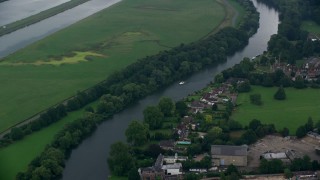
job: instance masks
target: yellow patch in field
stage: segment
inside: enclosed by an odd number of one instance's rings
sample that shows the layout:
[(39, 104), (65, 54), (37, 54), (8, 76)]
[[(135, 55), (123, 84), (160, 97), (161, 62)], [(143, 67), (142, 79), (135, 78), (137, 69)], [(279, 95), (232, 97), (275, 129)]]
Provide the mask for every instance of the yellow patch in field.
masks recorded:
[(82, 62), (87, 62), (88, 60), (89, 62), (88, 57), (92, 56), (99, 57), (104, 57), (104, 55), (89, 51), (85, 52), (74, 52), (75, 55), (70, 57), (66, 57), (66, 56), (61, 59), (58, 60), (54, 58), (50, 58), (49, 60), (45, 61), (38, 61), (30, 63), (21, 62), (15, 63), (6, 62), (0, 63), (0, 65), (9, 65), (13, 66), (26, 65), (38, 65), (36, 66), (43, 65), (50, 65), (59, 66), (63, 64), (74, 64)]

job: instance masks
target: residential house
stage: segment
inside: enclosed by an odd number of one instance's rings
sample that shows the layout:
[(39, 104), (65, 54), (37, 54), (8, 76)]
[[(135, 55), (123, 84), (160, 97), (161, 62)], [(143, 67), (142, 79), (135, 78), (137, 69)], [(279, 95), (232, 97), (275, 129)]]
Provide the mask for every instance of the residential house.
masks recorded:
[(209, 106), (199, 101), (193, 101), (189, 106), (191, 109), (192, 113), (196, 114), (197, 113), (199, 112), (202, 113), (204, 109), (209, 107)]
[(185, 161), (189, 158), (186, 156), (178, 156), (177, 152), (176, 154), (175, 152), (175, 156), (164, 156), (163, 161), (167, 164), (173, 164), (177, 162), (177, 161), (182, 162), (180, 161)]
[(177, 163), (169, 164), (164, 165), (164, 156), (161, 154), (159, 154), (155, 163), (153, 166), (144, 168), (139, 168), (139, 170), (138, 171), (142, 180), (156, 180), (160, 178), (162, 180), (168, 180), (181, 179), (180, 175), (182, 175), (182, 165), (181, 163)]
[(211, 106), (215, 104), (216, 103), (218, 103), (218, 99), (217, 95), (219, 94), (209, 93), (205, 93), (201, 99), (199, 100), (202, 102), (207, 104)]
[(159, 142), (159, 145), (162, 149), (167, 150), (173, 150), (175, 146), (175, 141), (173, 140), (163, 140)]

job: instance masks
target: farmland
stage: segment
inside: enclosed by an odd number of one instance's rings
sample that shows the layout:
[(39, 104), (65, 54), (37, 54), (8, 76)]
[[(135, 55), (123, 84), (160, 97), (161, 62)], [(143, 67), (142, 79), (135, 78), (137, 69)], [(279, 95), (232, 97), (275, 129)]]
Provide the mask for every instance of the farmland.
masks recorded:
[[(292, 88), (286, 88), (285, 90), (287, 98), (283, 101), (273, 99), (273, 96), (277, 89), (276, 87), (271, 88), (267, 88), (258, 86), (253, 86), (253, 89), (248, 93), (240, 93), (237, 100), (237, 105), (236, 109), (231, 118), (240, 122), (244, 125), (248, 125), (249, 122), (253, 119), (257, 119), (264, 123), (273, 123), (276, 127), (276, 129), (280, 130), (285, 127), (289, 128), (291, 134), (295, 134), (296, 129), (300, 126), (306, 123), (309, 116), (313, 118), (314, 122), (320, 120), (320, 115), (318, 110), (320, 107), (320, 93), (318, 89), (313, 89), (309, 88), (300, 90)], [(251, 104), (250, 101), (250, 95), (255, 93), (261, 94), (263, 105), (259, 106)]]
[[(36, 43), (3, 59), (0, 65), (0, 82), (2, 86), (0, 93), (4, 96), (0, 96), (0, 120), (0, 132), (23, 120), (73, 95), (79, 90), (83, 90), (101, 81), (114, 72), (123, 68), (141, 58), (183, 43), (187, 43), (199, 39), (210, 32), (223, 21), (225, 12), (221, 4), (215, 1), (203, 0), (195, 2), (190, 0), (180, 0), (176, 1), (168, 0), (155, 0), (151, 1), (141, 0), (133, 1), (125, 0), (117, 4)], [(99, 56), (90, 56), (90, 61), (74, 61), (77, 63), (69, 63), (70, 53), (73, 52), (90, 52), (99, 54)], [(61, 60), (59, 66), (52, 64)]]

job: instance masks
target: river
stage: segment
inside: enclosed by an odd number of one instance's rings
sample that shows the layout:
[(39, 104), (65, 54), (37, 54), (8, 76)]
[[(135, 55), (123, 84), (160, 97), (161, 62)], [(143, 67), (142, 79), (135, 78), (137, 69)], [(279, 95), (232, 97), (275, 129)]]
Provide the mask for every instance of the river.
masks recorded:
[(178, 85), (178, 82), (160, 91), (141, 100), (137, 103), (116, 115), (111, 119), (101, 124), (93, 134), (82, 142), (75, 150), (73, 150), (69, 159), (66, 163), (66, 166), (63, 175), (63, 180), (70, 180), (74, 179), (81, 180), (93, 179), (98, 180), (105, 180), (110, 175), (110, 171), (108, 170), (107, 159), (111, 144), (117, 141), (125, 141), (125, 131), (129, 123), (133, 120), (142, 120), (143, 116), (142, 113), (146, 106), (157, 104), (160, 98), (164, 96), (172, 98), (174, 100), (182, 99), (193, 92), (203, 88), (210, 82), (217, 73), (238, 63), (245, 57), (252, 57), (262, 53), (267, 49), (267, 43), (270, 38), (270, 36), (277, 33), (278, 25), (279, 21), (278, 17), (279, 13), (263, 4), (257, 3), (256, 0), (252, 0), (260, 14), (260, 27), (255, 35), (251, 37), (247, 46), (241, 51), (228, 58), (228, 61), (215, 67), (206, 69), (184, 80), (186, 83), (183, 85)]
[[(68, 10), (39, 22), (18, 30), (0, 37), (0, 58), (4, 57), (20, 49), (25, 47), (30, 44), (39, 40), (70, 25), (91, 15), (116, 3), (122, 0), (91, 0), (87, 2)], [(0, 12), (2, 4), (11, 2), (11, 1), (15, 2), (17, 0), (10, 0), (6, 2), (0, 3)], [(44, 1), (42, 0), (32, 0), (35, 1)], [(3, 18), (0, 13), (1, 20)], [(19, 3), (14, 4), (19, 6)], [(18, 0), (23, 2), (25, 0)], [(9, 14), (7, 17), (10, 18)]]
[(51, 8), (66, 2), (71, 1), (69, 0), (53, 0), (55, 1), (49, 0), (11, 0), (0, 3), (0, 26), (2, 26), (30, 16)]

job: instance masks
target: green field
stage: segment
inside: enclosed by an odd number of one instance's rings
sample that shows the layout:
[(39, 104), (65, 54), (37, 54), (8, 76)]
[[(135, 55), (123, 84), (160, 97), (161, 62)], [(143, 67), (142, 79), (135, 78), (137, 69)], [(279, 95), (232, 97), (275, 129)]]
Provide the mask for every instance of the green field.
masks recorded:
[(320, 25), (317, 24), (313, 21), (303, 21), (302, 25), (302, 29), (309, 32), (314, 34), (318, 36), (320, 36)]
[[(130, 1), (126, 0), (106, 10), (88, 18), (83, 21), (18, 52), (7, 58), (0, 65), (0, 81), (2, 85), (0, 92), (7, 96), (0, 96), (0, 117), (1, 121), (0, 128), (2, 130), (19, 121), (48, 107), (74, 94), (77, 90), (86, 88), (100, 81), (116, 70), (123, 68), (137, 59), (149, 54), (154, 54), (160, 50), (167, 49), (161, 45), (172, 46), (177, 45), (181, 42), (190, 42), (198, 39), (212, 30), (222, 21), (225, 13), (220, 4), (210, 0), (193, 1), (189, 0), (146, 0)], [(13, 179), (17, 172), (25, 170), (29, 162), (43, 150), (46, 144), (50, 142), (56, 133), (67, 123), (83, 115), (83, 111), (78, 111), (69, 114), (66, 118), (23, 139), (5, 148), (0, 149), (0, 179)], [(90, 55), (90, 61), (86, 60), (85, 55)], [(70, 56), (70, 52), (74, 52), (74, 57)], [(100, 46), (93, 46), (99, 42)], [(93, 38), (87, 38), (91, 34)], [(68, 56), (60, 56), (64, 53)]]
[[(276, 87), (271, 88), (267, 88), (258, 86), (251, 86), (254, 88), (248, 93), (240, 93), (237, 102), (239, 105), (236, 109), (231, 118), (240, 122), (244, 125), (246, 125), (253, 119), (257, 119), (264, 123), (272, 123), (276, 125), (276, 129), (280, 130), (285, 127), (289, 128), (291, 134), (295, 134), (297, 127), (306, 123), (309, 116), (313, 118), (314, 122), (320, 120), (320, 91), (317, 89), (313, 89), (309, 88), (300, 90), (292, 88), (285, 88), (287, 99), (283, 101), (274, 100), (273, 96), (277, 89)], [(261, 106), (254, 105), (250, 103), (250, 94), (255, 93), (261, 93), (263, 105)]]
[[(46, 38), (5, 58), (0, 64), (0, 95), (0, 132), (21, 121), (73, 95), (79, 90), (83, 90), (99, 82), (115, 71), (121, 69), (134, 62), (138, 59), (178, 45), (183, 42), (187, 43), (199, 39), (210, 32), (222, 22), (225, 12), (220, 3), (210, 0), (129, 0), (125, 0), (109, 8)], [(102, 56), (91, 56), (89, 61), (79, 61), (73, 64), (66, 62), (56, 66), (49, 62), (65, 58), (75, 51), (80, 52), (95, 52)]]
[(32, 133), (31, 135), (27, 136), (22, 140), (14, 143), (7, 147), (0, 149), (0, 179), (7, 180), (14, 179), (14, 178), (18, 172), (26, 170), (28, 164), (37, 156), (42, 152), (47, 144), (52, 141), (54, 136), (65, 124), (74, 120), (84, 115), (85, 112), (82, 110), (70, 113), (63, 120), (59, 121), (40, 131)]

